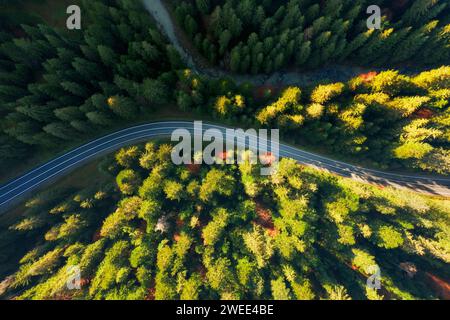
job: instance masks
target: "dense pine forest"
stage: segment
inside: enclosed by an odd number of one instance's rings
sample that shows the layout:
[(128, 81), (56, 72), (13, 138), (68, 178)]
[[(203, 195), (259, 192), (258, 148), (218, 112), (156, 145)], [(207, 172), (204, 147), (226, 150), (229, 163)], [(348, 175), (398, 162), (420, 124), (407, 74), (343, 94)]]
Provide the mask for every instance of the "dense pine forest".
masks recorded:
[(1, 141), (0, 158), (3, 165), (8, 159), (15, 160), (28, 156), (33, 147), (36, 152), (44, 148), (53, 149), (65, 142), (87, 137), (100, 128), (111, 126), (120, 119), (133, 120), (149, 108), (155, 108), (166, 101), (169, 94), (167, 84), (172, 82), (173, 75), (170, 70), (179, 68), (181, 63), (175, 49), (167, 43), (152, 23), (148, 15), (143, 11), (140, 2), (131, 0), (117, 1), (83, 1), (84, 19), (96, 22), (87, 24), (82, 33), (74, 32), (67, 34), (45, 25), (32, 26), (24, 25), (14, 29), (20, 36), (16, 36), (8, 31), (0, 32), (0, 113), (2, 133), (0, 137)]
[(321, 145), (329, 151), (352, 158), (365, 159), (373, 165), (388, 168), (414, 168), (445, 174), (450, 173), (450, 103), (450, 65), (421, 73), (414, 77), (409, 77), (392, 70), (380, 73), (372, 72), (358, 76), (347, 83), (327, 83), (307, 88), (291, 87), (279, 89), (269, 87), (255, 88), (245, 84), (238, 86), (230, 80), (222, 79), (213, 81), (196, 75), (189, 71), (179, 73), (180, 86), (176, 93), (178, 106), (183, 110), (193, 110), (200, 114), (211, 113), (216, 120), (221, 122), (240, 123), (250, 127), (279, 128), (283, 139), (296, 144)]
[[(428, 299), (440, 297), (440, 293), (433, 287), (433, 280), (450, 277), (447, 266), (450, 261), (449, 201), (429, 198), (404, 191), (372, 187), (303, 167), (288, 159), (282, 159), (275, 175), (262, 177), (257, 166), (246, 163), (238, 165), (199, 165), (175, 166), (170, 159), (172, 145), (148, 143), (144, 146), (127, 147), (102, 161), (99, 168), (111, 176), (102, 184), (90, 183), (88, 187), (76, 190), (52, 189), (31, 199), (17, 222), (2, 227), (0, 277), (6, 277), (1, 286), (3, 295), (23, 299), (344, 299)], [(82, 290), (68, 290), (66, 284), (69, 266), (80, 266)], [(380, 266), (382, 287), (379, 291), (366, 287), (366, 279), (371, 273), (369, 267), (376, 264)]]
[[(448, 176), (450, 167), (450, 4), (443, 0), (370, 1), (383, 7), (382, 30), (367, 30), (367, 1), (257, 0), (164, 0), (179, 28), (211, 65), (234, 73), (247, 74), (311, 70), (335, 64), (365, 67), (369, 71), (342, 82), (326, 78), (306, 86), (270, 85), (236, 81), (229, 77), (214, 78), (189, 68), (139, 0), (79, 0), (83, 15), (82, 30), (68, 30), (48, 23), (22, 10), (27, 1), (0, 0), (0, 179), (29, 159), (33, 165), (42, 153), (51, 156), (113, 130), (143, 122), (158, 121), (163, 110), (174, 111), (173, 119), (184, 115), (241, 128), (279, 128), (282, 141), (337, 158), (393, 172), (409, 171)], [(86, 181), (66, 182), (43, 191), (0, 217), (0, 299), (375, 299), (425, 299), (450, 298), (440, 290), (450, 277), (450, 200), (400, 190), (363, 184), (282, 159), (274, 176), (260, 176), (259, 165), (174, 165), (169, 157), (173, 146), (164, 141), (155, 141), (127, 147), (102, 158)], [(81, 291), (66, 288), (67, 271), (73, 265), (81, 269)], [(381, 291), (365, 286), (375, 264), (381, 268)], [(73, 177), (83, 177), (83, 167)]]
[[(83, 1), (84, 27), (81, 31), (65, 31), (45, 25), (5, 25), (0, 33), (0, 170), (7, 173), (9, 167), (43, 152), (54, 153), (61, 151), (64, 146), (73, 146), (116, 126), (125, 126), (139, 121), (155, 119), (151, 114), (175, 104), (183, 111), (197, 110), (198, 118), (212, 117), (242, 126), (280, 127), (284, 139), (300, 145), (323, 146), (321, 152), (343, 156), (348, 160), (365, 163), (386, 169), (408, 168), (445, 174), (449, 172), (449, 124), (450, 70), (448, 65), (413, 76), (403, 75), (394, 70), (381, 73), (369, 72), (344, 83), (335, 83), (326, 79), (316, 86), (304, 88), (263, 87), (247, 83), (236, 84), (229, 79), (210, 79), (185, 69), (178, 53), (159, 31), (139, 1), (122, 0), (118, 1)], [(423, 37), (436, 44), (423, 44), (422, 53), (429, 49), (444, 61), (449, 61), (444, 51), (448, 49), (448, 33), (441, 26), (445, 21), (445, 17), (428, 37)], [(448, 15), (445, 4), (435, 6), (435, 15), (427, 14), (422, 19), (430, 19)], [(275, 6), (275, 2), (263, 1), (263, 7)], [(363, 56), (374, 57), (382, 51), (378, 50)], [(404, 44), (396, 46), (412, 52), (411, 48)], [(243, 1), (240, 7), (249, 5), (252, 1)], [(226, 6), (232, 9), (233, 0)], [(176, 7), (184, 8), (187, 2)]]
[[(450, 37), (450, 4), (444, 0), (403, 0), (399, 1), (381, 0), (370, 1), (364, 0), (330, 0), (324, 1), (302, 0), (188, 0), (169, 0), (179, 25), (191, 39), (199, 52), (213, 64), (218, 64), (234, 72), (245, 73), (270, 73), (285, 68), (316, 68), (328, 63), (347, 63), (370, 66), (390, 66), (407, 63), (414, 65), (434, 65), (450, 61), (450, 48), (448, 44)], [(378, 5), (382, 10), (382, 23), (380, 30), (368, 30), (366, 23), (368, 16), (366, 10), (369, 5)]]

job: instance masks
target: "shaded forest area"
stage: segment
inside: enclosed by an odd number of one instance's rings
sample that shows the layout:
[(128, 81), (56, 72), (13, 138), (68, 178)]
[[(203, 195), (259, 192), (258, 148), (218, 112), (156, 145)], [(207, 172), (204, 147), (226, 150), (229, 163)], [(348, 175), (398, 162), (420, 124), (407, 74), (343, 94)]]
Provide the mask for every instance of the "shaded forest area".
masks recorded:
[[(302, 69), (312, 69), (329, 63), (348, 63), (353, 65), (373, 67), (377, 66), (390, 67), (401, 64), (433, 66), (448, 62), (450, 58), (450, 4), (444, 0), (403, 0), (399, 1), (381, 0), (372, 1), (360, 0), (330, 0), (324, 1), (302, 0), (187, 0), (170, 0), (177, 22), (185, 31), (201, 54), (214, 64), (237, 73), (269, 73), (295, 67)], [(368, 5), (377, 5), (381, 8), (382, 19), (381, 30), (368, 30), (366, 23), (369, 16), (366, 12)]]
[[(172, 83), (172, 70), (180, 68), (181, 62), (175, 49), (167, 43), (154, 26), (138, 1), (83, 1), (83, 21), (96, 21), (83, 27), (82, 32), (67, 33), (43, 24), (19, 26), (20, 37), (6, 31), (0, 32), (0, 113), (2, 133), (0, 137), (0, 158), (3, 170), (6, 163), (27, 157), (44, 149), (57, 150), (62, 144), (92, 137), (100, 128), (110, 127), (120, 119), (133, 120), (149, 108), (155, 108), (166, 100), (169, 95), (168, 83)], [(131, 98), (139, 95), (138, 99)]]

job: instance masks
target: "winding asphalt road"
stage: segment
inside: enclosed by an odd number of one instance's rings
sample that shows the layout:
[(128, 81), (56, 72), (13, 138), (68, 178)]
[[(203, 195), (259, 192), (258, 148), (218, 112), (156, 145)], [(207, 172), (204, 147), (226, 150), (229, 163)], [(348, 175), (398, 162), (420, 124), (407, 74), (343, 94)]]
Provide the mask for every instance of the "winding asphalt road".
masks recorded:
[[(0, 212), (10, 207), (48, 183), (66, 174), (72, 170), (100, 156), (124, 146), (158, 137), (169, 137), (175, 129), (186, 129), (193, 133), (195, 123), (188, 121), (165, 121), (145, 124), (125, 129), (108, 135), (81, 146), (32, 170), (18, 178), (0, 187)], [(295, 159), (300, 163), (322, 169), (352, 179), (382, 186), (390, 186), (411, 189), (419, 193), (450, 197), (450, 179), (441, 177), (426, 177), (395, 174), (368, 169), (334, 160), (295, 148), (280, 142), (279, 148), (281, 157), (287, 157)], [(203, 130), (214, 128), (224, 132), (227, 128), (223, 126), (203, 123)]]

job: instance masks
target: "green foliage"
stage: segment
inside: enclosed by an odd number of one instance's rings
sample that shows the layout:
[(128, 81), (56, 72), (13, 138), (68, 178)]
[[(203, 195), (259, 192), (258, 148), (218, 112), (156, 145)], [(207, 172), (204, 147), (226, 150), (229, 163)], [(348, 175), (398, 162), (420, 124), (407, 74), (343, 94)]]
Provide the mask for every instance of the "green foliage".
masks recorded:
[(203, 180), (201, 185), (200, 190), (199, 196), (202, 201), (206, 202), (210, 202), (214, 195), (231, 196), (234, 190), (234, 178), (226, 173), (226, 172), (215, 169), (213, 169), (208, 172), (206, 176)]
[(111, 248), (106, 251), (105, 257), (99, 266), (91, 285), (89, 289), (89, 295), (94, 297), (100, 293), (112, 289), (117, 284), (119, 284), (125, 280), (128, 276), (128, 272), (127, 268), (129, 268), (127, 261), (127, 252), (129, 252), (129, 243), (126, 241), (117, 241)]
[(220, 258), (206, 265), (207, 271), (206, 275), (211, 288), (220, 292), (225, 292), (233, 289), (234, 284), (234, 279), (233, 274), (231, 270), (231, 265), (230, 261), (226, 258)]
[(242, 236), (246, 247), (254, 256), (256, 261), (259, 268), (265, 267), (268, 261), (273, 254), (273, 244), (272, 240), (264, 231), (261, 227), (255, 226), (252, 232), (246, 233)]
[(229, 217), (229, 213), (224, 208), (219, 208), (212, 214), (213, 220), (203, 229), (202, 234), (203, 239), (205, 245), (214, 245), (220, 238), (223, 233), (226, 226), (228, 222)]
[(284, 279), (280, 277), (280, 278), (271, 281), (271, 288), (272, 296), (274, 300), (288, 300), (292, 299), (292, 295), (290, 290), (286, 285)]
[(345, 85), (341, 83), (334, 83), (336, 84), (324, 85), (320, 85), (316, 87), (312, 93), (311, 98), (311, 102), (319, 104), (323, 104), (328, 102), (335, 97), (341, 95)]
[[(419, 276), (403, 282), (399, 265), (406, 255), (422, 270), (427, 270), (431, 264), (439, 276), (445, 275), (445, 264), (450, 261), (448, 235), (448, 201), (388, 188), (381, 189), (301, 166), (291, 159), (281, 159), (275, 175), (261, 177), (257, 170), (236, 166), (202, 166), (200, 172), (193, 172), (173, 164), (168, 156), (169, 145), (149, 143), (144, 146), (129, 147), (133, 156), (127, 162), (124, 150), (119, 150), (113, 158), (128, 166), (124, 171), (117, 170), (117, 180), (130, 170), (139, 183), (134, 190), (141, 189), (141, 194), (126, 194), (115, 188), (113, 177), (104, 187), (59, 194), (50, 193), (37, 196), (28, 203), (21, 222), (14, 223), (6, 238), (16, 235), (11, 241), (33, 240), (35, 246), (19, 254), (10, 285), (6, 289), (7, 294), (24, 299), (53, 299), (63, 297), (74, 299), (299, 299), (399, 299), (439, 297)], [(66, 270), (71, 265), (79, 265), (83, 282), (82, 290), (65, 292)], [(381, 285), (390, 295), (365, 288), (365, 278), (372, 274), (373, 265), (378, 265), (382, 271)], [(244, 193), (244, 181), (235, 178), (242, 174), (249, 175), (260, 192), (257, 198)], [(11, 261), (17, 253), (6, 250), (4, 237), (0, 237), (0, 253)], [(215, 191), (207, 198), (201, 198), (198, 193), (204, 184)], [(35, 226), (26, 220), (35, 218), (41, 222)], [(152, 161), (143, 161), (150, 154)]]
[(328, 298), (330, 300), (351, 300), (350, 296), (349, 296), (345, 287), (341, 286), (335, 286), (333, 287), (326, 287), (326, 289), (329, 295)]
[(395, 149), (394, 152), (396, 157), (400, 159), (407, 159), (412, 158), (417, 159), (421, 159), (427, 154), (431, 151), (433, 150), (433, 148), (430, 144), (426, 143), (412, 141), (408, 141)]
[(359, 268), (362, 272), (367, 273), (369, 269), (370, 266), (376, 265), (375, 258), (371, 255), (365, 251), (360, 249), (355, 248), (351, 250), (354, 256), (352, 262), (353, 265)]
[(172, 200), (176, 200), (180, 201), (183, 196), (183, 185), (175, 181), (166, 181), (163, 188), (166, 195), (167, 199)]
[[(13, 282), (5, 289), (8, 296), (24, 299), (220, 299), (383, 299), (382, 294), (366, 288), (361, 277), (371, 265), (380, 264), (383, 273), (382, 284), (392, 299), (438, 298), (419, 276), (406, 282), (399, 278), (398, 263), (409, 257), (425, 272), (431, 268), (443, 278), (448, 277), (445, 267), (449, 261), (448, 200), (430, 198), (388, 188), (382, 190), (299, 166), (294, 160), (282, 159), (275, 174), (269, 177), (257, 176), (258, 168), (247, 163), (237, 166), (206, 166), (179, 168), (170, 162), (171, 145), (150, 144), (123, 148), (115, 154), (110, 172), (116, 175), (104, 187), (39, 195), (31, 200), (7, 229), (0, 225), (0, 276), (11, 269)], [(347, 154), (383, 167), (414, 168), (445, 174), (450, 173), (448, 118), (450, 74), (448, 65), (409, 77), (394, 70), (362, 75), (346, 83), (322, 83), (313, 87), (257, 87), (224, 79), (214, 79), (185, 69), (177, 50), (159, 33), (138, 1), (94, 1), (84, 1), (83, 10), (89, 24), (74, 37), (43, 25), (14, 27), (14, 33), (0, 33), (0, 166), (4, 172), (19, 160), (42, 151), (51, 151), (115, 125), (135, 121), (174, 102), (183, 110), (256, 127), (277, 127), (289, 142), (320, 146), (332, 153)], [(449, 60), (448, 6), (439, 1), (412, 0), (403, 10), (393, 10), (388, 3), (382, 30), (365, 30), (364, 3), (346, 0), (319, 2), (292, 0), (283, 4), (272, 1), (174, 0), (176, 17), (200, 51), (211, 62), (241, 73), (269, 73), (294, 65), (302, 69), (314, 68), (332, 61), (372, 66), (412, 62), (436, 66)], [(80, 265), (83, 281), (82, 290), (67, 293), (64, 289), (67, 266)], [(11, 28), (10, 21), (1, 14), (0, 24)]]
[(407, 77), (399, 74), (399, 72), (391, 70), (389, 71), (382, 72), (375, 76), (371, 84), (371, 87), (374, 92), (382, 92), (391, 95), (396, 95), (406, 88), (409, 81)]
[[(379, 73), (373, 72), (356, 77), (345, 83), (322, 84), (305, 90), (308, 94), (302, 94), (302, 88), (289, 86), (274, 96), (274, 90), (258, 88), (258, 103), (245, 85), (239, 86), (225, 79), (215, 80), (211, 82), (209, 78), (194, 75), (189, 69), (179, 73), (180, 82), (185, 88), (177, 91), (179, 107), (187, 109), (193, 108), (194, 101), (198, 101), (197, 111), (210, 112), (218, 119), (234, 120), (265, 128), (276, 126), (280, 128), (281, 138), (289, 142), (302, 144), (307, 143), (312, 145), (323, 144), (328, 152), (357, 158), (383, 168), (398, 167), (413, 168), (447, 174), (446, 146), (448, 121), (448, 89), (443, 89), (450, 78), (446, 67), (424, 72), (414, 77), (406, 76), (392, 70)], [(259, 191), (251, 177), (243, 171), (242, 179), (247, 193), (256, 196)], [(236, 106), (237, 97), (246, 104), (244, 109)], [(180, 97), (188, 102), (186, 107)], [(210, 97), (206, 103), (205, 97)], [(265, 102), (262, 106), (260, 100)]]
[[(136, 119), (149, 104), (158, 105), (167, 102), (170, 96), (168, 84), (172, 81), (169, 72), (177, 68), (177, 54), (158, 33), (140, 4), (130, 6), (129, 1), (111, 1), (107, 6), (101, 1), (96, 0), (88, 2), (83, 0), (83, 12), (85, 19), (96, 23), (86, 23), (75, 37), (34, 21), (22, 21), (23, 25), (15, 24), (13, 29), (21, 35), (2, 38), (0, 49), (0, 99), (2, 106), (0, 113), (2, 120), (0, 139), (8, 137), (18, 145), (18, 151), (22, 143), (37, 145), (35, 149), (29, 148), (28, 155), (32, 155), (46, 147), (60, 148), (98, 130), (112, 125), (121, 119), (130, 120)], [(8, 117), (16, 117), (20, 115), (21, 120), (16, 122), (2, 121)], [(9, 159), (16, 159), (24, 154), (10, 152)], [(33, 26), (25, 25), (33, 22)]]
[(264, 110), (260, 111), (256, 118), (261, 124), (269, 124), (276, 117), (281, 113), (292, 110), (294, 111), (302, 109), (299, 103), (301, 95), (301, 90), (297, 87), (290, 87), (284, 90), (280, 98), (274, 103), (268, 106)]
[(116, 155), (116, 160), (119, 165), (127, 168), (132, 166), (137, 160), (139, 156), (139, 148), (135, 146), (127, 148), (122, 148)]
[(127, 170), (122, 170), (117, 176), (116, 181), (118, 186), (120, 190), (123, 194), (130, 195), (134, 193), (137, 189), (141, 182), (140, 180), (140, 176), (134, 171), (130, 169), (125, 169)]
[[(448, 22), (449, 8), (443, 1), (415, 0), (407, 4), (383, 3), (383, 22), (380, 30), (367, 30), (366, 25), (367, 16), (365, 3), (347, 0), (322, 3), (313, 3), (309, 1), (293, 0), (277, 3), (270, 1), (235, 1), (231, 0), (209, 1), (204, 0), (187, 3), (181, 0), (173, 0), (179, 26), (184, 29), (195, 45), (200, 53), (212, 63), (223, 66), (234, 72), (249, 73), (271, 73), (293, 65), (303, 68), (313, 68), (336, 61), (344, 61), (368, 66), (411, 62), (415, 64), (432, 65), (446, 62), (450, 56), (450, 50), (445, 43), (448, 38), (446, 26)], [(209, 21), (208, 27), (204, 26), (204, 21)]]
[(376, 237), (377, 239), (377, 245), (384, 248), (389, 249), (397, 248), (398, 247), (402, 245), (404, 241), (402, 234), (395, 228), (391, 226), (380, 226), (377, 231)]

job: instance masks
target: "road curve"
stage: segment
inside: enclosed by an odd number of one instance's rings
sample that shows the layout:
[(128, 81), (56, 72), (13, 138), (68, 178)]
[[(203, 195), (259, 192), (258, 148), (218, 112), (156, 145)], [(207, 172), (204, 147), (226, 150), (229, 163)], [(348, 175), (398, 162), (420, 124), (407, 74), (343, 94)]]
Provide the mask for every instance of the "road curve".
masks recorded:
[[(140, 125), (121, 130), (90, 142), (72, 150), (63, 155), (52, 160), (5, 184), (0, 187), (0, 211), (9, 207), (54, 179), (60, 177), (83, 164), (95, 158), (129, 144), (140, 142), (157, 137), (167, 137), (176, 129), (186, 129), (193, 132), (194, 123), (190, 121), (163, 121)], [(412, 189), (419, 193), (450, 197), (450, 179), (442, 177), (426, 177), (389, 173), (360, 167), (324, 157), (281, 143), (279, 144), (280, 156), (292, 158), (303, 164), (323, 169), (336, 174), (372, 184)], [(224, 132), (228, 128), (218, 125), (203, 123), (203, 130), (214, 128)]]

